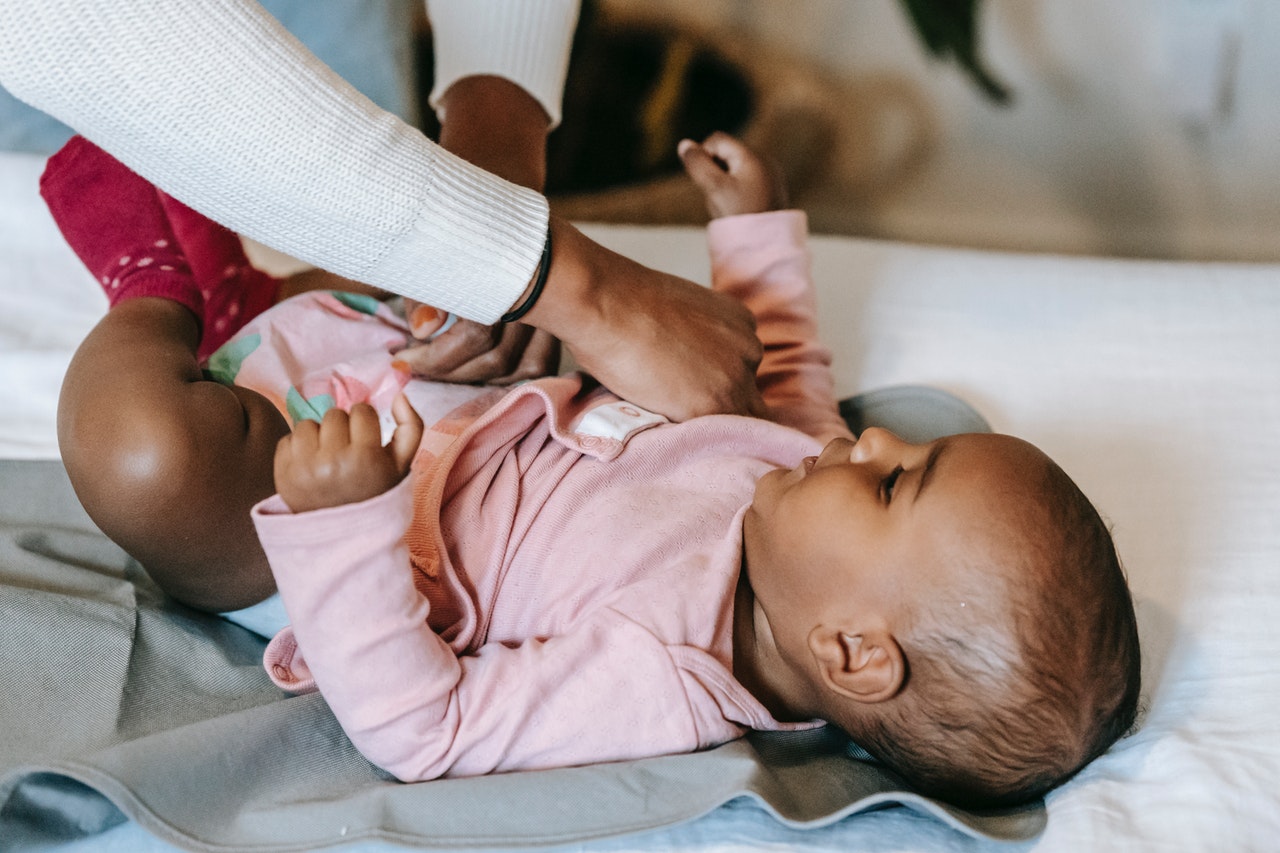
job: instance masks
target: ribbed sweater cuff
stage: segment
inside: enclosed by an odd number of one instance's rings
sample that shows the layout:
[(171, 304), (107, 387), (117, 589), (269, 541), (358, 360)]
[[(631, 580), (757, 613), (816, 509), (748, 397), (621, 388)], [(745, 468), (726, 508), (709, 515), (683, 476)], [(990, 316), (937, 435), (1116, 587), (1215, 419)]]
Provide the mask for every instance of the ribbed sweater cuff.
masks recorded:
[[(436, 146), (436, 161), (430, 171), (431, 185), (425, 188), (418, 217), (412, 226), (377, 264), (375, 278), (390, 290), (483, 323), (493, 323), (519, 299), (536, 272), (546, 238), (549, 215), (548, 201), (539, 193), (505, 181)], [(447, 291), (450, 298), (446, 304), (439, 296)]]
[(428, 0), (428, 11), (433, 31), (435, 51), (435, 80), (429, 103), (439, 112), (439, 100), (452, 84), (465, 77), (477, 75), (494, 75), (509, 79), (530, 93), (545, 108), (553, 127), (560, 123), (561, 104), (571, 45), (579, 8), (579, 0)]

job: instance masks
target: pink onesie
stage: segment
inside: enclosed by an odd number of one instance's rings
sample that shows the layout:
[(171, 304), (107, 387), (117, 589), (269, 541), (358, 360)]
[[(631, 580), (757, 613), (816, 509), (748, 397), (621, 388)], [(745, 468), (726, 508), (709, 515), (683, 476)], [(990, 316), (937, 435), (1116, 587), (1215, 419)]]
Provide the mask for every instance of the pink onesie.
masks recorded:
[(732, 676), (732, 611), (741, 562), (741, 521), (759, 475), (817, 452), (828, 437), (849, 434), (834, 405), (828, 352), (817, 343), (803, 213), (788, 211), (715, 220), (709, 228), (714, 287), (745, 301), (756, 316), (765, 350), (759, 385), (781, 424), (735, 416), (709, 416), (676, 425), (618, 399), (579, 375), (520, 385), (500, 398), (473, 401), (429, 431), (409, 477), (393, 490), (365, 502), (292, 515), (277, 495), (255, 506), (254, 518), (292, 624), (271, 642), (264, 661), (275, 683), (292, 691), (320, 689), (355, 746), (370, 760), (404, 780), (572, 765), (696, 750), (737, 738), (750, 729), (785, 729)]

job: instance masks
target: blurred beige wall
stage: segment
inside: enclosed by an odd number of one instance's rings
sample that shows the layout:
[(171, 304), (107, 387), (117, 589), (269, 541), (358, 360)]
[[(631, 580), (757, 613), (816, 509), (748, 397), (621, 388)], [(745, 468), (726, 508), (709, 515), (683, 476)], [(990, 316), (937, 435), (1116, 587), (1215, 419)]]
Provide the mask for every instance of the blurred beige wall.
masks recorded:
[(796, 200), (809, 210), (816, 230), (985, 247), (1171, 258), (1280, 260), (1280, 3), (1272, 0), (984, 0), (981, 40), (991, 70), (1014, 90), (1014, 104), (1006, 109), (989, 104), (954, 66), (929, 60), (894, 0), (606, 0), (605, 8), (655, 15), (738, 41), (753, 42), (835, 78), (830, 117), (839, 131), (826, 178)]

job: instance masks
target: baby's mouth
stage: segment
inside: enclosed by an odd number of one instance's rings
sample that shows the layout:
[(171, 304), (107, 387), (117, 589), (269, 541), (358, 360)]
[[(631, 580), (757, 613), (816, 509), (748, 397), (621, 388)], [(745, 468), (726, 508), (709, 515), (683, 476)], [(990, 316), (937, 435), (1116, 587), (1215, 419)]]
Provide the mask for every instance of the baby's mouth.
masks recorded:
[(805, 474), (807, 474), (812, 471), (817, 462), (818, 458), (817, 456), (809, 456), (802, 459), (801, 466)]

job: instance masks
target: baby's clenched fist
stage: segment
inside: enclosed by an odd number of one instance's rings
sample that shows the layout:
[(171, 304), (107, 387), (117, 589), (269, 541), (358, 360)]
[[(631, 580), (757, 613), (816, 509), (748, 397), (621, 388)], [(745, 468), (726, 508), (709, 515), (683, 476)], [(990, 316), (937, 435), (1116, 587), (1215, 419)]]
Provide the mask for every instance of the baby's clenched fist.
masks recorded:
[(390, 442), (383, 447), (378, 414), (366, 403), (354, 404), (349, 413), (337, 408), (328, 411), (320, 423), (305, 419), (278, 443), (274, 460), (274, 474), (276, 489), (290, 510), (296, 513), (363, 501), (388, 491), (406, 476), (422, 438), (423, 422), (402, 393), (391, 407), (397, 425)]

